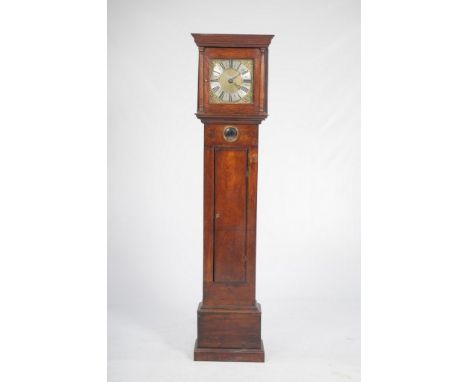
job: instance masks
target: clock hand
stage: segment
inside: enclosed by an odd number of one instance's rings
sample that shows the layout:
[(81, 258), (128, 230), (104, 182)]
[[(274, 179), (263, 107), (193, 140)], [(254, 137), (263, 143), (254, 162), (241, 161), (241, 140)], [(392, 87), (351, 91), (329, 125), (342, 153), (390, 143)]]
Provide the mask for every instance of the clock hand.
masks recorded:
[(233, 83), (233, 80), (239, 76), (240, 74), (239, 72), (237, 75), (233, 77), (228, 80), (228, 83)]

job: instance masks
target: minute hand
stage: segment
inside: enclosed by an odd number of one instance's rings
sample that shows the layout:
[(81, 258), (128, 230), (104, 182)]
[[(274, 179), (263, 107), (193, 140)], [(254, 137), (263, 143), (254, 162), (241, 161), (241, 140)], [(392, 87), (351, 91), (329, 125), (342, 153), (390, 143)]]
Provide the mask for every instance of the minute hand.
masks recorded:
[(239, 76), (240, 74), (239, 72), (237, 75), (233, 77), (228, 80), (228, 83), (233, 83), (233, 80)]

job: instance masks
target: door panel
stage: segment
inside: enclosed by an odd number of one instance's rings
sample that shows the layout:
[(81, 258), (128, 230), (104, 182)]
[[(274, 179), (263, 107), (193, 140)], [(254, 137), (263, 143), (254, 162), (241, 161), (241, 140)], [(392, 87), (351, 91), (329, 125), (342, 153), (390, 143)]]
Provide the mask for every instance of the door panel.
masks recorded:
[(213, 274), (215, 282), (245, 282), (246, 276), (246, 240), (247, 196), (247, 176), (248, 152), (247, 148), (216, 148), (214, 162), (214, 189), (215, 198), (214, 205), (214, 245)]

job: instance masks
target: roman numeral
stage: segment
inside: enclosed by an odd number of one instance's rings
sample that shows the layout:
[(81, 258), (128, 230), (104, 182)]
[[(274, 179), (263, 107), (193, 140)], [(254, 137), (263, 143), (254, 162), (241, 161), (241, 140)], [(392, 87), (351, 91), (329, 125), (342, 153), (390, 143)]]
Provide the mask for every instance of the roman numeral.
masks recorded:
[(223, 99), (224, 97), (224, 93), (225, 95), (224, 91), (221, 91), (220, 95), (219, 96), (220, 99)]
[(220, 88), (220, 86), (214, 86), (216, 87), (212, 88), (212, 90), (215, 94)]
[(241, 86), (240, 89), (241, 90), (245, 92), (246, 93), (248, 93), (249, 89), (243, 86)]
[(219, 62), (219, 65), (224, 69), (226, 69), (223, 63), (224, 62)]
[(229, 102), (232, 102), (232, 96), (230, 92), (229, 95)]
[(229, 67), (232, 68), (233, 66), (233, 61), (231, 58), (229, 61)]
[(247, 83), (251, 83), (251, 79), (243, 79), (243, 82)]

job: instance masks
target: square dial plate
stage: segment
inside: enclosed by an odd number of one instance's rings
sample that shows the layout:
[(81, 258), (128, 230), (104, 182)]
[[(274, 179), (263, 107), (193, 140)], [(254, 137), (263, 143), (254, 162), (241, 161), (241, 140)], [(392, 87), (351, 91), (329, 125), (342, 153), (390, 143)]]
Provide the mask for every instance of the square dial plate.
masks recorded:
[(253, 103), (253, 59), (211, 59), (209, 62), (209, 102), (212, 104), (249, 104)]

